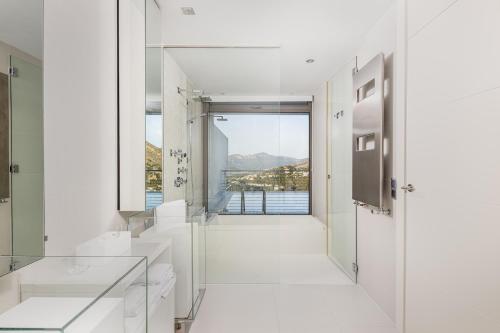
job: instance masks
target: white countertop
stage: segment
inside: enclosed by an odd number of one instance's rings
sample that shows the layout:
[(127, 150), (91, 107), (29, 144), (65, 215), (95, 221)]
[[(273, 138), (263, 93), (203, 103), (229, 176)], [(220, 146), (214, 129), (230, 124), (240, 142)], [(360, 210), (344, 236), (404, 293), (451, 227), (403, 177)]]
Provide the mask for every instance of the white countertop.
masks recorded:
[[(73, 298), (67, 297), (63, 298), (55, 297), (32, 297), (0, 315), (0, 328), (15, 328), (56, 329), (61, 329), (67, 324), (93, 301), (93, 298)], [(78, 323), (79, 328), (84, 328), (89, 332), (109, 314), (119, 306), (123, 305), (123, 299), (119, 298), (104, 298), (95, 303), (89, 310), (85, 312), (85, 323)]]

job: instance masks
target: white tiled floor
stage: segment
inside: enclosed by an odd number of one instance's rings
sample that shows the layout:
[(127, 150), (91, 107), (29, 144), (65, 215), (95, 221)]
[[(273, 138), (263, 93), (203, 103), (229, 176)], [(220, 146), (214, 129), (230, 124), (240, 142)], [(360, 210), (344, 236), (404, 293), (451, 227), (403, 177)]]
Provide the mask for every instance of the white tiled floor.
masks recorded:
[(354, 283), (335, 265), (334, 265), (326, 255), (282, 255), (280, 258), (280, 273), (279, 279), (281, 284), (318, 284), (351, 285)]
[[(289, 267), (283, 270), (282, 284), (242, 285), (209, 285), (196, 319), (191, 329), (191, 333), (333, 333), (397, 333), (391, 321), (367, 295), (360, 287), (351, 283), (327, 258), (302, 257), (297, 259), (295, 268)], [(300, 274), (299, 267), (304, 267), (304, 274)], [(292, 258), (288, 258), (291, 262), (285, 263), (285, 267), (292, 263)], [(311, 269), (317, 270), (315, 275)]]

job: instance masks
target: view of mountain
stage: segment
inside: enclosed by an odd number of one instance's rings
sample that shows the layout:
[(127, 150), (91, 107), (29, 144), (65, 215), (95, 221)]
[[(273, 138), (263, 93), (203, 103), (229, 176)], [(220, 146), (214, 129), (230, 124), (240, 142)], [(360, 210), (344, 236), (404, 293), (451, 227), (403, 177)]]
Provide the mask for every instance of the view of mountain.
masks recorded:
[(292, 157), (280, 156), (271, 155), (263, 152), (258, 154), (247, 155), (233, 154), (228, 156), (228, 169), (233, 170), (265, 170), (283, 166), (303, 164), (308, 162), (308, 158), (302, 159), (297, 159)]
[(162, 149), (146, 141), (146, 190), (153, 192), (162, 192), (162, 176)]
[(147, 170), (161, 170), (162, 168), (162, 149), (146, 141), (146, 166)]

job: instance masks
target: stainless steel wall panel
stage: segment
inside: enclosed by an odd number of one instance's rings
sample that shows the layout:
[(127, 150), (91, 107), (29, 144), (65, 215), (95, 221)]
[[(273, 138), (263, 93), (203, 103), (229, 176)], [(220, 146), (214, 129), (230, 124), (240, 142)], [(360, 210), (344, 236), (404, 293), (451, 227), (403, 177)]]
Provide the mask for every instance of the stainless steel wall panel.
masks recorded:
[(379, 54), (353, 75), (354, 102), (353, 115), (353, 140), (352, 144), (353, 156), (353, 199), (377, 208), (383, 208), (383, 148), (384, 126), (384, 54)]

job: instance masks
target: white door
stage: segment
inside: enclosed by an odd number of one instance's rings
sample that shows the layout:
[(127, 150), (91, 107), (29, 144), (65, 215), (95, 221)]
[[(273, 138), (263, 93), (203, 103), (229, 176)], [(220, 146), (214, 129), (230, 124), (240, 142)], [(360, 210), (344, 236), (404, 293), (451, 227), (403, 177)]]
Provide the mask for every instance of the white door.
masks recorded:
[[(500, 133), (500, 22), (500, 2), (496, 0), (458, 0), (411, 36), (408, 43), (407, 181), (415, 186), (415, 191), (406, 194), (407, 215), (406, 228), (406, 333), (487, 333), (500, 332), (500, 145), (498, 140)], [(410, 8), (409, 18), (414, 24), (420, 14)]]

